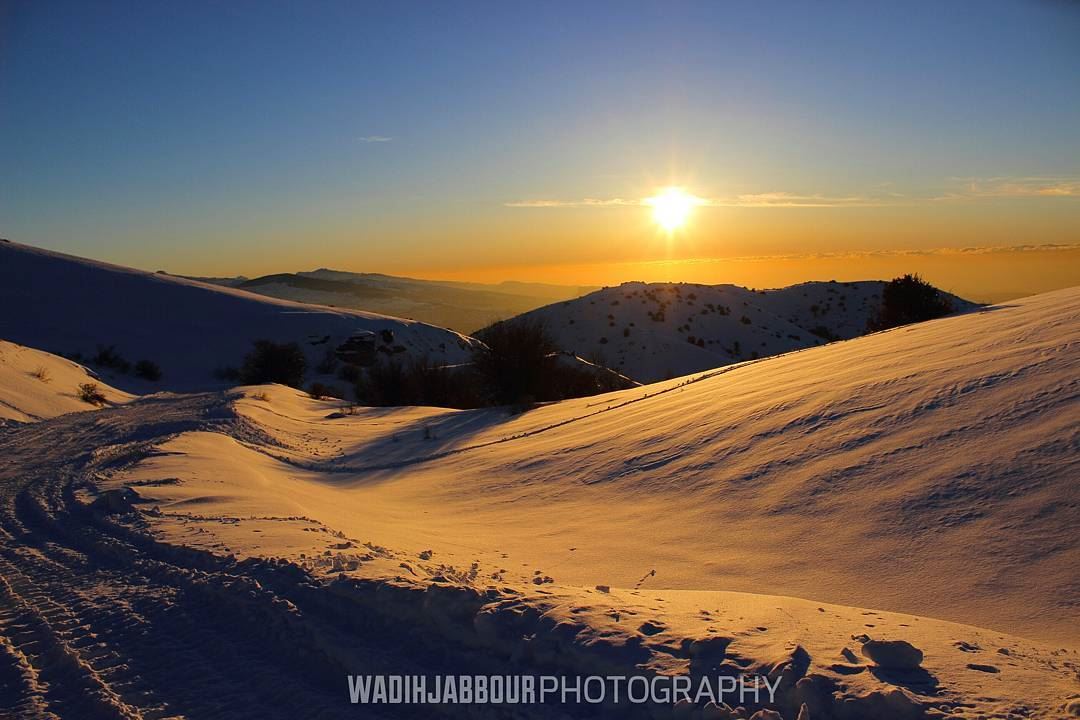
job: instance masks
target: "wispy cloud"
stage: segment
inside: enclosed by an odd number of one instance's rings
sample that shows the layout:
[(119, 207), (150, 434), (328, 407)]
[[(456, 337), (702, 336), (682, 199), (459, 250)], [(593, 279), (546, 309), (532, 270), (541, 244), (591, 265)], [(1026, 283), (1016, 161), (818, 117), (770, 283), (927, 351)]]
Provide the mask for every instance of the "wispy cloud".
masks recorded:
[(394, 137), (379, 135), (369, 135), (357, 138), (360, 142), (368, 144), (375, 143), (387, 143), (392, 141)]
[(686, 258), (674, 260), (668, 259), (642, 262), (637, 264), (676, 265), (686, 265), (709, 264), (723, 262), (760, 262), (880, 258), (899, 257), (955, 256), (1001, 254), (1032, 253), (1075, 252), (1080, 251), (1080, 243), (1047, 243), (1045, 244), (1029, 244), (982, 246), (913, 248), (860, 249), (831, 252), (796, 253), (763, 255), (740, 255), (713, 257)]
[(1027, 176), (1020, 177), (1010, 176), (999, 176), (995, 177), (959, 177), (950, 179), (952, 186), (946, 193), (933, 199), (940, 201), (957, 201), (996, 198), (1032, 198), (1043, 197), (1080, 198), (1080, 178), (1067, 176), (1049, 177)]
[(619, 198), (602, 199), (598, 198), (585, 198), (578, 200), (538, 199), (514, 201), (505, 203), (505, 207), (530, 208), (566, 208), (599, 207), (634, 206), (645, 204), (643, 200), (638, 200)]
[[(946, 181), (946, 190), (938, 194), (906, 194), (895, 192), (879, 192), (863, 195), (842, 195), (806, 194), (784, 191), (774, 191), (711, 197), (695, 197), (694, 205), (709, 207), (754, 208), (861, 208), (918, 205), (927, 203), (975, 201), (1012, 198), (1065, 198), (1080, 199), (1080, 177), (1070, 176), (996, 176), (992, 177), (953, 177)], [(572, 208), (646, 206), (650, 204), (649, 198), (634, 199), (622, 198), (594, 198), (579, 199), (529, 199), (507, 202), (504, 206), (520, 208)]]
[[(709, 207), (764, 207), (787, 208), (843, 207), (870, 207), (896, 203), (901, 196), (883, 198), (852, 196), (837, 197), (822, 195), (807, 195), (785, 192), (769, 192), (765, 193), (745, 194), (726, 197), (694, 197), (694, 205)], [(536, 199), (514, 201), (505, 203), (506, 207), (527, 208), (577, 208), (600, 207), (643, 206), (650, 205), (649, 198), (636, 199), (616, 198), (585, 198), (576, 200)]]
[(817, 194), (803, 195), (786, 192), (769, 192), (765, 193), (742, 194), (730, 199), (717, 199), (704, 204), (726, 207), (787, 207), (791, 208), (836, 207), (872, 207), (895, 203), (898, 197), (881, 198), (862, 196), (829, 196)]

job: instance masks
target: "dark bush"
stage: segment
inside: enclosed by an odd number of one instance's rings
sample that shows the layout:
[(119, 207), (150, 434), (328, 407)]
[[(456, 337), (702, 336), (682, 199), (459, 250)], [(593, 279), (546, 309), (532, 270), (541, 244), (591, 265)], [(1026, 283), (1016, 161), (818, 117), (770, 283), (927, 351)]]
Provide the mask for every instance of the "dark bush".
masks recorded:
[(878, 316), (870, 321), (868, 329), (872, 331), (882, 330), (907, 324), (941, 317), (952, 312), (952, 303), (938, 289), (926, 282), (918, 274), (907, 274), (887, 282), (883, 290), (881, 304)]
[(496, 323), (478, 332), (477, 336), (485, 345), (473, 351), (473, 365), (479, 375), (492, 402), (499, 405), (517, 404), (529, 398), (550, 397), (556, 360), (554, 355), (558, 348), (542, 321), (529, 318), (519, 318)]
[(149, 360), (143, 359), (135, 363), (134, 370), (134, 375), (139, 378), (155, 382), (160, 380), (162, 376), (162, 372), (159, 366), (155, 363)]
[(840, 339), (838, 336), (834, 335), (828, 327), (823, 325), (819, 325), (810, 329), (811, 334), (830, 342)]
[(339, 363), (338, 359), (333, 348), (328, 347), (325, 352), (323, 357), (315, 368), (316, 373), (324, 375), (328, 375), (333, 373), (337, 370)]
[(302, 387), (306, 366), (306, 359), (303, 352), (297, 343), (276, 343), (266, 339), (255, 341), (253, 350), (245, 358), (240, 374), (242, 382), (246, 384), (278, 383), (297, 388)]
[(444, 367), (435, 365), (425, 357), (404, 362), (395, 358), (381, 359), (361, 373), (355, 385), (357, 401), (364, 405), (379, 406), (419, 405), (460, 408), (477, 408), (488, 404), (481, 380), (473, 367), (469, 366)]
[(568, 356), (562, 356), (564, 361), (556, 365), (549, 387), (545, 390), (546, 394), (526, 399), (528, 401), (550, 401), (589, 396), (627, 388), (633, 385), (615, 371), (602, 366), (590, 367)]
[(357, 369), (356, 398), (359, 403), (371, 406), (421, 405), (460, 408), (472, 408), (501, 405), (524, 409), (539, 402), (591, 395), (632, 386), (627, 379), (603, 366), (602, 360), (594, 367), (567, 353), (560, 353), (541, 323), (521, 318), (509, 322), (498, 323), (477, 333), (477, 337), (485, 342), (485, 346), (473, 348), (473, 363), (451, 367), (435, 365), (426, 358), (416, 358), (406, 361), (393, 357), (382, 357), (373, 365), (363, 370)]
[(340, 388), (330, 386), (320, 382), (314, 382), (309, 386), (308, 393), (314, 399), (319, 400), (329, 398), (340, 399), (344, 399), (345, 395), (344, 391)]
[(478, 390), (478, 382), (471, 368), (451, 368), (433, 365), (426, 356), (412, 361), (405, 368), (404, 391), (409, 404), (417, 405), (421, 404), (442, 407), (479, 407), (482, 403), (481, 394)]
[(338, 372), (338, 377), (342, 380), (354, 385), (358, 382), (361, 376), (361, 369), (357, 365), (347, 364), (342, 364)]
[(361, 374), (355, 389), (357, 399), (361, 404), (373, 406), (396, 406), (409, 404), (406, 400), (405, 381), (405, 368), (403, 363), (395, 359), (380, 359)]
[(99, 345), (96, 353), (91, 360), (91, 364), (104, 368), (112, 369), (124, 374), (130, 373), (131, 367), (130, 363), (120, 355), (112, 345), (108, 346)]

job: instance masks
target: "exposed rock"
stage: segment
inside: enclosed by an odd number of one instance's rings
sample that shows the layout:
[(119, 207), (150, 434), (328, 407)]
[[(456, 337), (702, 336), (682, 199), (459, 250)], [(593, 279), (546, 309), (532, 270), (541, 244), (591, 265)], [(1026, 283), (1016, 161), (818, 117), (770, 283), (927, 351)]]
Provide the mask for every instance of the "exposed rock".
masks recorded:
[(105, 491), (91, 503), (91, 509), (104, 514), (128, 514), (136, 512), (134, 505), (140, 498), (136, 491), (127, 487)]
[(969, 663), (966, 667), (972, 670), (989, 673), (999, 673), (1000, 669), (995, 666), (987, 664)]
[(869, 640), (862, 645), (861, 653), (881, 668), (895, 670), (912, 670), (920, 667), (923, 660), (923, 652), (906, 641), (900, 640)]

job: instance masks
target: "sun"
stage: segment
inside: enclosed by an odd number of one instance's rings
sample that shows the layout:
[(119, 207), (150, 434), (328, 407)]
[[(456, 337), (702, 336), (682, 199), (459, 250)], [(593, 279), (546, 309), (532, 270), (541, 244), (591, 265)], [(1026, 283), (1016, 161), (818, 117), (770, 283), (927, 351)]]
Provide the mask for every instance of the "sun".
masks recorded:
[(677, 187), (670, 187), (662, 189), (656, 196), (645, 199), (645, 203), (653, 208), (653, 217), (656, 223), (669, 233), (672, 233), (685, 225), (693, 208), (700, 203), (700, 199)]

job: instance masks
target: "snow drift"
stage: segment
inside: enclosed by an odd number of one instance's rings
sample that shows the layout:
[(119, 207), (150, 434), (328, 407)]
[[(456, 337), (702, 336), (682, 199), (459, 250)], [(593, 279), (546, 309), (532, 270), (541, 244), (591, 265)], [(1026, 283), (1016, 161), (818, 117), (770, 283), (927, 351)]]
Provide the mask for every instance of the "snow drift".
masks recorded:
[(108, 405), (129, 401), (133, 396), (106, 385), (90, 370), (72, 361), (41, 351), (0, 340), (0, 422), (7, 420), (31, 422), (53, 417), (66, 413), (96, 409), (98, 405), (90, 404), (78, 397), (80, 385), (93, 384)]

